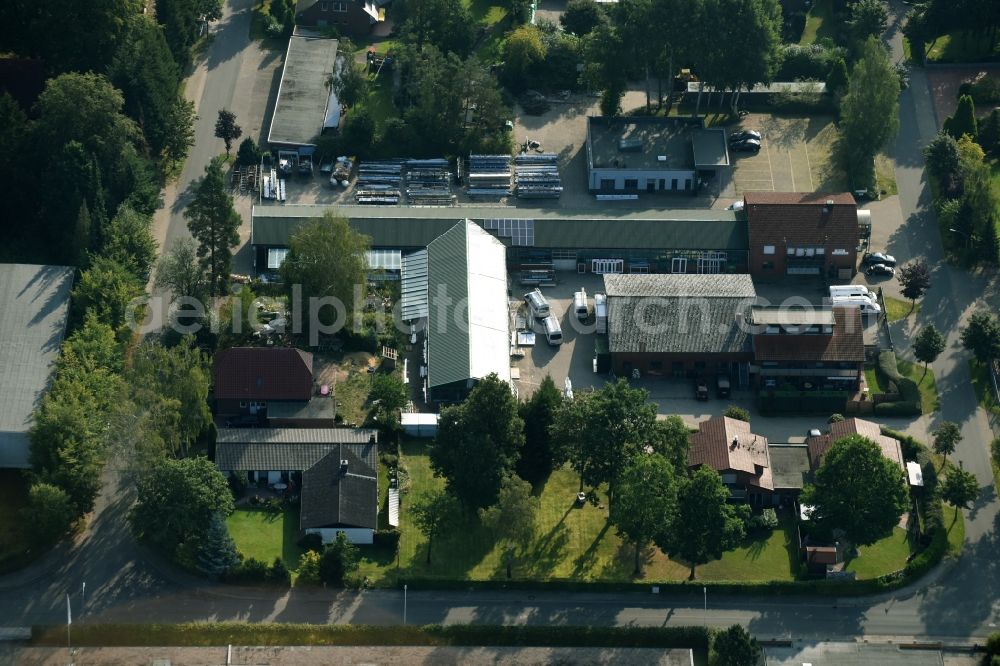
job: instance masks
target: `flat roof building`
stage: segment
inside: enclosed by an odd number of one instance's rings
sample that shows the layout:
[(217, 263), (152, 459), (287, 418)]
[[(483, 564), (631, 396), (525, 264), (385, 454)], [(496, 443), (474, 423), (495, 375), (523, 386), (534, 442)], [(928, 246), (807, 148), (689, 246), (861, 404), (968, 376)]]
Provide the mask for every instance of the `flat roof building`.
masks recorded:
[(74, 269), (69, 267), (21, 264), (2, 264), (0, 270), (0, 396), (3, 406), (0, 410), (0, 468), (30, 468), (28, 431), (32, 422), (32, 416), (48, 387), (53, 367), (65, 334)]
[(598, 193), (627, 193), (671, 191), (697, 192), (699, 182), (727, 173), (730, 163), (724, 129), (704, 129), (701, 121), (683, 118), (643, 117), (588, 117), (587, 144), (588, 189)]
[(268, 142), (272, 147), (283, 146), (293, 148), (314, 147), (318, 137), (326, 128), (334, 128), (339, 125), (340, 111), (339, 101), (328, 82), (335, 72), (338, 40), (293, 35), (289, 41), (277, 99), (268, 136)]

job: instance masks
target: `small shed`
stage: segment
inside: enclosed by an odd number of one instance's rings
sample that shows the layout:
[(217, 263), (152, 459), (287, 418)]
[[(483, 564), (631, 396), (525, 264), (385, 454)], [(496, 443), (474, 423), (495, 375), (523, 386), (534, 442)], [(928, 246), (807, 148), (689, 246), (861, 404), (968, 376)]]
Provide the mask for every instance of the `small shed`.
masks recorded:
[(906, 462), (906, 467), (909, 485), (913, 487), (923, 487), (924, 485), (922, 469), (919, 463), (912, 461)]
[(427, 413), (403, 413), (401, 416), (401, 424), (405, 433), (410, 436), (425, 438), (432, 438), (436, 436), (438, 425), (439, 415)]

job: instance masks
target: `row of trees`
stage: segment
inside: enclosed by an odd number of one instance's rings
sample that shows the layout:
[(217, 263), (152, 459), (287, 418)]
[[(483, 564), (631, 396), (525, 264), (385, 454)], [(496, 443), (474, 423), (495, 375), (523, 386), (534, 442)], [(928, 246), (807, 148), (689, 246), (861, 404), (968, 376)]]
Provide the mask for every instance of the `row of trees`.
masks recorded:
[(914, 59), (921, 60), (925, 57), (926, 46), (937, 38), (957, 30), (964, 31), (966, 35), (979, 39), (983, 45), (983, 53), (988, 55), (993, 52), (1000, 34), (1000, 7), (992, 0), (963, 0), (957, 3), (949, 0), (929, 0), (916, 5), (909, 15), (904, 30), (911, 46), (911, 51)]

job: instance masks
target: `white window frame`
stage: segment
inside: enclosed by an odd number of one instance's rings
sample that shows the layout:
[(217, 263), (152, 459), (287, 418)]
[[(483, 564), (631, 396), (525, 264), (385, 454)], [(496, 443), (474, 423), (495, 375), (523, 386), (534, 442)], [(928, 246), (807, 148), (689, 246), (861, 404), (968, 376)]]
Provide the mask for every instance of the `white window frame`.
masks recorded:
[(687, 264), (688, 260), (687, 257), (674, 257), (671, 261), (671, 273), (676, 274), (683, 274), (687, 273)]
[(774, 255), (775, 253), (775, 246), (773, 245), (764, 245), (763, 248), (763, 254), (766, 255)]

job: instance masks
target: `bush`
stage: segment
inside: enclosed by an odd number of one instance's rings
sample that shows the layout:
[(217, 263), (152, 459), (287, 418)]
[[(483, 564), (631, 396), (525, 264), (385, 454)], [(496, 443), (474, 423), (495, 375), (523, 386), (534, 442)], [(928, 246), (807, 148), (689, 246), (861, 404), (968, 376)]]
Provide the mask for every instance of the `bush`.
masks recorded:
[(341, 587), (345, 584), (347, 575), (358, 569), (358, 547), (349, 542), (343, 532), (338, 532), (336, 540), (325, 549), (320, 557), (319, 568), (319, 577), (322, 582), (329, 585)]
[(913, 416), (921, 414), (921, 407), (919, 402), (910, 402), (901, 401), (897, 402), (886, 402), (875, 405), (875, 414), (883, 416)]
[(886, 351), (879, 354), (878, 370), (883, 376), (892, 381), (898, 383), (902, 377), (899, 373), (896, 357), (894, 351)]
[(915, 402), (919, 407), (921, 400), (921, 395), (918, 385), (912, 380), (908, 378), (902, 378), (897, 383), (898, 388), (901, 399), (904, 402)]
[(373, 545), (382, 548), (386, 548), (394, 552), (398, 549), (400, 538), (400, 532), (394, 529), (387, 530), (375, 530)]
[(996, 656), (1000, 655), (1000, 632), (995, 632), (988, 637), (986, 644), (987, 655)]
[(230, 474), (227, 480), (235, 501), (236, 500), (240, 499), (246, 491), (248, 484), (248, 480), (245, 474)]
[(1000, 466), (1000, 437), (993, 439), (991, 446), (991, 454), (992, 460), (994, 465)]
[(21, 520), (32, 542), (37, 545), (47, 545), (56, 541), (68, 532), (76, 516), (71, 500), (64, 490), (56, 486), (45, 483), (35, 483), (29, 489), (27, 505), (21, 512)]
[(267, 582), (283, 586), (290, 586), (291, 582), (291, 575), (286, 565), (280, 557), (276, 557), (266, 574)]
[(729, 405), (724, 413), (725, 416), (733, 419), (750, 423), (750, 414), (747, 410), (736, 405)]
[(775, 510), (771, 508), (766, 508), (759, 514), (755, 515), (750, 519), (749, 524), (750, 529), (756, 531), (765, 531), (769, 532), (778, 527), (778, 518)]
[(314, 533), (307, 533), (298, 540), (297, 545), (304, 550), (319, 553), (323, 550), (323, 543), (321, 535)]
[(845, 417), (839, 413), (831, 414), (827, 421), (828, 424), (831, 424), (845, 421)]
[(802, 79), (825, 81), (833, 66), (841, 57), (846, 59), (847, 51), (841, 47), (829, 47), (819, 44), (806, 45), (788, 44), (782, 50), (782, 63), (775, 77), (775, 81), (794, 81)]
[(296, 581), (296, 585), (319, 585), (320, 581), (319, 573), (320, 555), (318, 551), (309, 550), (302, 554), (299, 564), (298, 575)]
[(386, 467), (391, 468), (397, 468), (399, 460), (398, 455), (390, 453), (383, 451), (379, 456), (381, 461)]
[(252, 557), (243, 559), (240, 563), (229, 569), (222, 577), (225, 582), (234, 583), (265, 583), (269, 582), (268, 574), (270, 569), (265, 562)]
[(957, 97), (961, 97), (967, 95), (971, 97), (976, 104), (984, 104), (1000, 102), (1000, 78), (985, 75), (975, 82), (966, 82), (961, 84)]

